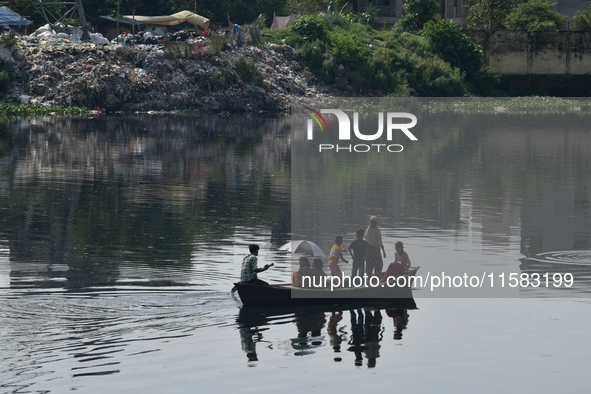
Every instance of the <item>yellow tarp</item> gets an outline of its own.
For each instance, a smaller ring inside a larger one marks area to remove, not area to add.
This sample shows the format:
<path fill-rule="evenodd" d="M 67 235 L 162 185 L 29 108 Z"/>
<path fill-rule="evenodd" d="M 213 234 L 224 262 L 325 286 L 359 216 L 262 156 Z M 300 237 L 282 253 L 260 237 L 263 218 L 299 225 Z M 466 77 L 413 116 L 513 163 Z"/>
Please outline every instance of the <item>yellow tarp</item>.
<path fill-rule="evenodd" d="M 122 17 L 130 21 L 135 20 L 135 24 L 163 25 L 170 26 L 186 22 L 199 26 L 207 30 L 209 27 L 210 20 L 204 17 L 186 10 L 167 16 L 152 16 L 126 15 Z"/>

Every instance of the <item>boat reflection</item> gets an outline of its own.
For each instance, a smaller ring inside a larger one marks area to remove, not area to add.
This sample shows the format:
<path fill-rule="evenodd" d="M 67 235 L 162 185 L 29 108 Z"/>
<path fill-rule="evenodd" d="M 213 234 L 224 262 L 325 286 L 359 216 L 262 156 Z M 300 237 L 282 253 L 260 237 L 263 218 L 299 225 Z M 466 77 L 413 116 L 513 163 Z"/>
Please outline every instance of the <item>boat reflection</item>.
<path fill-rule="evenodd" d="M 273 351 L 280 351 L 286 356 L 322 356 L 330 353 L 334 363 L 353 358 L 353 365 L 360 367 L 375 368 L 382 348 L 381 343 L 384 339 L 388 318 L 384 319 L 384 315 L 392 319 L 394 332 L 392 340 L 402 340 L 403 330 L 407 329 L 409 318 L 409 310 L 400 308 L 377 308 L 369 306 L 343 310 L 328 306 L 322 307 L 303 307 L 287 312 L 281 309 L 255 308 L 242 307 L 237 317 L 237 324 L 241 340 L 242 350 L 246 355 L 249 366 L 255 366 L 259 358 L 257 348 L 266 347 Z M 286 339 L 277 338 L 274 328 L 279 325 L 294 325 L 296 336 Z M 271 330 L 268 334 L 263 332 Z"/>

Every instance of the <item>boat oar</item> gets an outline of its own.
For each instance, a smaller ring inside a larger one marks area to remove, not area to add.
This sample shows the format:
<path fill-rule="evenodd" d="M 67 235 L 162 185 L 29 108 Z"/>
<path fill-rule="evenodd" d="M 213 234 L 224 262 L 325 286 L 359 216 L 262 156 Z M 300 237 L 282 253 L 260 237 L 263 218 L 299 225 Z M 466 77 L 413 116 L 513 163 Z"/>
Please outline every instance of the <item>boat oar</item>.
<path fill-rule="evenodd" d="M 270 263 L 272 264 L 267 264 L 264 269 L 257 271 L 257 273 L 260 272 L 264 271 L 273 266 L 274 266 L 274 263 Z M 232 294 L 236 292 L 237 290 L 235 284 L 231 290 L 231 292 Z"/>

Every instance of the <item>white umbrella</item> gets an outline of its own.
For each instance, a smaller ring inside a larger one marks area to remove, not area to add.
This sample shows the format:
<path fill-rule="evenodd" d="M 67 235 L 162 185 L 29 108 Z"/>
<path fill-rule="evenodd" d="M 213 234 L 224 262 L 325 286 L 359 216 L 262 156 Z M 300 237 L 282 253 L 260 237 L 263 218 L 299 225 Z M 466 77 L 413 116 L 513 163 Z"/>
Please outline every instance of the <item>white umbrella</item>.
<path fill-rule="evenodd" d="M 280 247 L 279 250 L 288 251 L 294 254 L 302 254 L 314 257 L 325 257 L 325 254 L 319 246 L 313 242 L 305 240 L 297 240 L 288 242 Z"/>

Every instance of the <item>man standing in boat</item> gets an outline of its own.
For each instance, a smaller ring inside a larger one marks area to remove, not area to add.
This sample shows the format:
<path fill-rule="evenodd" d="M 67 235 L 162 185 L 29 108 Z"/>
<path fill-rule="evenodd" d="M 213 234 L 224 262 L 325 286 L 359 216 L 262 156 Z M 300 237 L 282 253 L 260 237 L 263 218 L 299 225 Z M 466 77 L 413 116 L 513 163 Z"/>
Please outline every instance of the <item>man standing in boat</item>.
<path fill-rule="evenodd" d="M 378 225 L 377 216 L 370 216 L 370 223 L 366 231 L 366 240 L 369 244 L 366 255 L 366 273 L 368 277 L 375 276 L 381 277 L 383 265 L 382 255 L 380 253 L 380 248 L 385 259 L 386 253 L 383 244 L 381 231 Z"/>
<path fill-rule="evenodd" d="M 267 264 L 262 268 L 257 268 L 259 246 L 255 244 L 251 244 L 249 247 L 250 254 L 245 257 L 242 264 L 241 269 L 241 282 L 245 282 L 253 284 L 262 285 L 268 285 L 268 283 L 257 278 L 257 273 L 265 271 L 273 264 Z"/>

